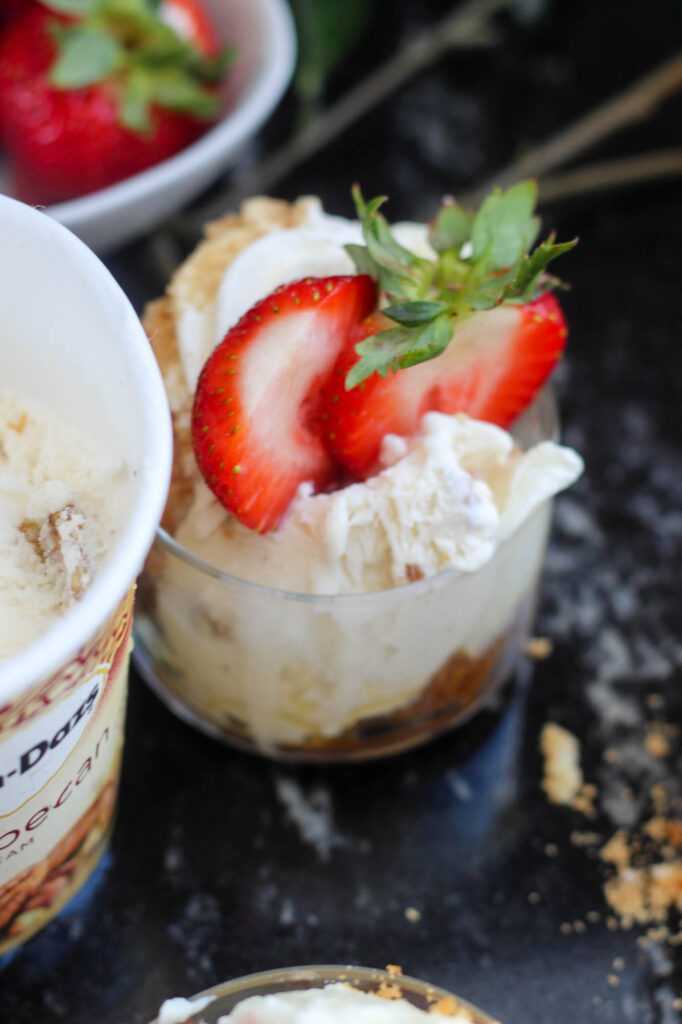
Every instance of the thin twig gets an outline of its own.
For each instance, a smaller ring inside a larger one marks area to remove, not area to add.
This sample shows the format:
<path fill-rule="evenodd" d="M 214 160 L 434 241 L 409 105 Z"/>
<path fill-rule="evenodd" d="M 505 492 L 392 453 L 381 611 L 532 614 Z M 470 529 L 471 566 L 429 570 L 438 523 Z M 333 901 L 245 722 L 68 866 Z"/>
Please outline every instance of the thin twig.
<path fill-rule="evenodd" d="M 670 60 L 588 114 L 539 145 L 533 147 L 478 188 L 457 198 L 465 205 L 475 207 L 495 185 L 506 187 L 519 180 L 540 175 L 546 171 L 559 166 L 619 130 L 648 118 L 662 102 L 682 87 L 682 54 L 678 54 Z"/>
<path fill-rule="evenodd" d="M 591 164 L 558 175 L 538 179 L 540 203 L 569 198 L 590 192 L 622 186 L 636 185 L 664 178 L 682 175 L 682 149 L 669 149 Z"/>
<path fill-rule="evenodd" d="M 372 109 L 410 78 L 433 62 L 449 49 L 457 46 L 486 45 L 491 40 L 484 30 L 489 18 L 500 10 L 510 5 L 514 0 L 470 0 L 436 24 L 427 28 L 312 122 L 254 169 L 247 170 L 228 190 L 192 212 L 191 223 L 199 225 L 235 207 L 247 195 L 264 193 L 301 163 L 323 148 L 353 123 Z"/>

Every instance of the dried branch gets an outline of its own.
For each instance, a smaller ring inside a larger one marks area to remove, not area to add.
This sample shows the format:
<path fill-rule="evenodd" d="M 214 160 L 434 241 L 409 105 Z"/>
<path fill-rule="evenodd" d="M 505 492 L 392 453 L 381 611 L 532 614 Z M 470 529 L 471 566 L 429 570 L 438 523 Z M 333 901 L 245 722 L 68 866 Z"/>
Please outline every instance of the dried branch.
<path fill-rule="evenodd" d="M 406 81 L 433 62 L 449 49 L 460 46 L 490 45 L 494 39 L 487 24 L 492 15 L 511 4 L 514 0 L 469 0 L 436 24 L 428 27 L 307 126 L 261 163 L 243 174 L 227 191 L 191 212 L 192 226 L 200 225 L 236 207 L 245 196 L 265 193 L 300 164 L 322 149 L 347 128 L 389 96 Z"/>
<path fill-rule="evenodd" d="M 664 178 L 682 175 L 682 149 L 670 149 L 641 154 L 623 158 L 591 164 L 554 176 L 539 179 L 539 199 L 541 203 L 568 198 L 591 192 L 617 187 L 641 184 Z"/>
<path fill-rule="evenodd" d="M 492 176 L 483 185 L 457 198 L 465 205 L 475 207 L 495 185 L 507 187 L 516 181 L 537 176 L 574 158 L 580 153 L 625 127 L 639 122 L 650 116 L 662 102 L 682 87 L 682 54 L 678 54 L 670 60 L 588 114 L 539 145 L 533 147 L 508 166 Z"/>

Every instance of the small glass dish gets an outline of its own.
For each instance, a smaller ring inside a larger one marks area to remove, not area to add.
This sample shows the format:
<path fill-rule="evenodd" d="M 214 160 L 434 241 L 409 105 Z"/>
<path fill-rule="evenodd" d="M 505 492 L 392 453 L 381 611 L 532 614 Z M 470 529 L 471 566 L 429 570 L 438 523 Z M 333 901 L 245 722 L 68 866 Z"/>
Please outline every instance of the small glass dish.
<path fill-rule="evenodd" d="M 366 593 L 322 596 L 281 591 L 231 577 L 198 558 L 160 529 L 141 581 L 136 610 L 136 662 L 147 682 L 178 715 L 209 734 L 247 750 L 282 759 L 318 762 L 356 761 L 385 756 L 417 746 L 470 717 L 512 674 L 532 625 L 551 512 L 551 501 L 544 501 L 481 569 L 467 574 L 448 571 L 387 590 Z M 522 449 L 557 435 L 556 405 L 547 389 L 516 423 L 512 432 Z"/>
<path fill-rule="evenodd" d="M 440 988 L 395 972 L 351 966 L 326 965 L 285 968 L 252 974 L 211 988 L 194 996 L 198 1009 L 182 1024 L 216 1024 L 219 1018 L 230 1013 L 237 1004 L 250 997 L 302 989 L 323 988 L 330 984 L 342 982 L 363 992 L 384 995 L 391 999 L 402 998 L 422 1010 L 441 1014 L 476 1024 L 500 1024 L 482 1011 L 467 1002 Z M 210 997 L 211 1001 L 205 1006 L 205 1000 Z M 157 1018 L 150 1024 L 159 1024 Z"/>

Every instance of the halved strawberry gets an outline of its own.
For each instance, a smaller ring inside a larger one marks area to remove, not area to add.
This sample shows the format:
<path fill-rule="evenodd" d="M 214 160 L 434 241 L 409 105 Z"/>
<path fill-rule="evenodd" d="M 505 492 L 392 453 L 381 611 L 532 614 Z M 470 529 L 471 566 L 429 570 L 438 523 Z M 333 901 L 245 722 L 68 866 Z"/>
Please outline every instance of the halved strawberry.
<path fill-rule="evenodd" d="M 417 431 L 422 414 L 430 410 L 452 413 L 461 411 L 506 428 L 532 400 L 560 358 L 568 335 L 564 318 L 555 297 L 549 293 L 524 305 L 501 305 L 491 310 L 471 315 L 457 327 L 452 341 L 438 357 L 381 377 L 376 372 L 352 390 L 345 390 L 346 375 L 359 358 L 354 346 L 368 336 L 396 325 L 378 312 L 352 330 L 323 396 L 325 413 L 323 437 L 333 455 L 348 470 L 361 478 L 371 472 L 377 460 L 382 439 L 387 433 L 410 435 Z"/>
<path fill-rule="evenodd" d="M 230 331 L 209 358 L 200 375 L 194 402 L 192 428 L 195 457 L 205 480 L 220 502 L 248 527 L 263 532 L 277 526 L 301 482 L 310 480 L 318 487 L 329 481 L 336 465 L 320 438 L 321 390 L 330 375 L 352 327 L 366 317 L 376 305 L 376 287 L 368 275 L 311 278 L 281 287 L 246 313 Z"/>

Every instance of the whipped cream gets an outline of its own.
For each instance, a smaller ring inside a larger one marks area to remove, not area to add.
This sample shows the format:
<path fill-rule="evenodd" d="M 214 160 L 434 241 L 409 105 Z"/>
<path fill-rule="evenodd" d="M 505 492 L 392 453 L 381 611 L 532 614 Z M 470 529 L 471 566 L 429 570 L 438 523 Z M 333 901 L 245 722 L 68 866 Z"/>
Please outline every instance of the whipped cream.
<path fill-rule="evenodd" d="M 313 494 L 311 485 L 302 485 L 279 529 L 265 535 L 254 533 L 228 514 L 203 483 L 197 489 L 194 504 L 175 535 L 179 542 L 209 564 L 238 578 L 297 593 L 328 594 L 358 593 L 386 589 L 450 569 L 460 573 L 474 573 L 493 557 L 495 551 L 545 500 L 572 483 L 582 471 L 582 461 L 575 452 L 548 441 L 523 454 L 506 431 L 461 414 L 453 416 L 432 412 L 423 417 L 421 433 L 413 438 L 385 437 L 379 462 L 386 468 L 369 479 L 330 493 Z"/>
<path fill-rule="evenodd" d="M 230 263 L 223 275 L 214 304 L 196 304 L 185 297 L 178 312 L 176 327 L 179 351 L 188 387 L 194 392 L 200 371 L 210 354 L 226 333 L 253 306 L 281 285 L 305 278 L 356 274 L 355 264 L 344 248 L 346 244 L 364 244 L 360 223 L 324 213 L 318 199 L 310 197 L 305 200 L 304 220 L 300 226 L 271 231 L 244 248 Z M 392 230 L 399 243 L 428 259 L 435 255 L 428 242 L 428 229 L 425 225 L 403 222 L 392 225 Z"/>
<path fill-rule="evenodd" d="M 237 1004 L 230 1014 L 218 1017 L 218 1024 L 470 1024 L 471 1018 L 457 1014 L 449 1015 L 421 1010 L 403 999 L 386 998 L 370 993 L 361 992 L 342 983 L 335 983 L 324 988 L 282 992 L 252 996 Z M 200 1012 L 204 1001 L 168 1000 L 159 1013 L 158 1024 L 184 1024 L 190 1014 Z"/>
<path fill-rule="evenodd" d="M 126 471 L 120 460 L 103 456 L 87 439 L 34 403 L 9 393 L 0 392 L 0 660 L 13 654 L 37 638 L 80 597 L 100 567 L 116 539 L 117 525 L 122 519 L 121 504 Z"/>

